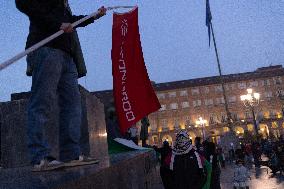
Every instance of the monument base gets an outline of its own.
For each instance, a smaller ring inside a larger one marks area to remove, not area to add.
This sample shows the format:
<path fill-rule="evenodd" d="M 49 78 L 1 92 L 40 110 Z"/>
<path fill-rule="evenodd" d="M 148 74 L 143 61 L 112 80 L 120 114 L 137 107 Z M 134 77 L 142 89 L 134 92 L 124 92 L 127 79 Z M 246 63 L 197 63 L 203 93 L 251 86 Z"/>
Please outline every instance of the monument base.
<path fill-rule="evenodd" d="M 153 188 L 154 180 L 157 179 L 156 171 L 156 158 L 154 150 L 140 151 L 134 151 L 111 155 L 101 159 L 99 164 L 68 168 L 56 171 L 44 172 L 39 172 L 37 173 L 31 172 L 31 167 L 13 168 L 0 170 L 0 188 L 4 189 L 79 189 L 148 189 Z"/>

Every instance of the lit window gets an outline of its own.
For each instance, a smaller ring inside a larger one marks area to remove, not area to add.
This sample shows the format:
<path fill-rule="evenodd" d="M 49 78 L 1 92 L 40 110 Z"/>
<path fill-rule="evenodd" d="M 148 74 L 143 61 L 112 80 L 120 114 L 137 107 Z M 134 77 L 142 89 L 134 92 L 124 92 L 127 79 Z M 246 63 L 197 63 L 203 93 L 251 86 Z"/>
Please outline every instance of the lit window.
<path fill-rule="evenodd" d="M 221 121 L 222 123 L 226 122 L 227 118 L 227 115 L 223 112 L 221 112 Z"/>
<path fill-rule="evenodd" d="M 264 111 L 263 115 L 265 119 L 268 119 L 269 117 L 269 111 Z"/>
<path fill-rule="evenodd" d="M 176 97 L 176 92 L 170 92 L 168 93 L 170 98 L 172 98 Z"/>
<path fill-rule="evenodd" d="M 229 91 L 230 89 L 230 88 L 229 84 L 227 84 L 224 86 L 226 91 Z"/>
<path fill-rule="evenodd" d="M 271 80 L 267 79 L 265 80 L 264 81 L 264 85 L 266 86 L 270 86 L 270 81 Z"/>
<path fill-rule="evenodd" d="M 211 113 L 209 117 L 209 123 L 212 124 L 216 123 L 217 121 L 217 116 L 213 113 Z"/>
<path fill-rule="evenodd" d="M 233 96 L 229 97 L 229 102 L 232 103 L 237 101 L 236 96 Z"/>
<path fill-rule="evenodd" d="M 171 103 L 170 106 L 171 109 L 178 109 L 178 104 L 176 103 Z"/>
<path fill-rule="evenodd" d="M 193 101 L 193 107 L 196 107 L 201 106 L 201 100 L 197 100 Z"/>
<path fill-rule="evenodd" d="M 179 119 L 177 118 L 175 118 L 174 121 L 174 127 L 175 129 L 179 129 L 180 127 Z"/>
<path fill-rule="evenodd" d="M 204 104 L 205 102 L 206 107 L 207 106 L 213 105 L 213 99 L 205 99 Z"/>
<path fill-rule="evenodd" d="M 264 80 L 260 80 L 259 83 L 260 81 L 260 86 L 264 86 L 265 84 Z"/>
<path fill-rule="evenodd" d="M 166 109 L 166 105 L 161 105 L 161 109 L 160 107 L 159 111 L 165 111 Z"/>
<path fill-rule="evenodd" d="M 157 96 L 159 99 L 165 99 L 165 94 L 163 93 L 158 93 Z"/>
<path fill-rule="evenodd" d="M 218 104 L 216 105 L 220 104 L 220 99 L 218 98 L 215 99 L 215 104 Z"/>
<path fill-rule="evenodd" d="M 189 127 L 191 122 L 190 116 L 185 116 L 184 120 L 185 118 L 185 125 Z"/>
<path fill-rule="evenodd" d="M 225 132 L 229 132 L 231 130 L 227 127 L 223 127 L 223 131 Z"/>
<path fill-rule="evenodd" d="M 167 127 L 167 119 L 162 119 L 161 121 L 162 127 Z"/>
<path fill-rule="evenodd" d="M 192 95 L 199 95 L 199 88 L 193 88 L 195 89 L 191 89 Z"/>
<path fill-rule="evenodd" d="M 282 81 L 281 77 L 277 76 L 279 77 L 274 77 L 273 80 L 275 85 L 278 85 L 282 83 Z"/>
<path fill-rule="evenodd" d="M 265 93 L 264 91 L 264 96 L 267 98 L 272 98 L 273 96 L 273 95 L 272 91 L 266 91 Z"/>
<path fill-rule="evenodd" d="M 245 114 L 245 118 L 248 119 L 252 118 L 252 116 L 250 112 L 246 111 Z"/>
<path fill-rule="evenodd" d="M 207 94 L 210 92 L 209 87 L 204 87 L 204 93 Z"/>
<path fill-rule="evenodd" d="M 188 94 L 186 90 L 182 90 L 184 91 L 180 91 L 180 96 L 187 96 Z"/>
<path fill-rule="evenodd" d="M 201 100 L 197 100 L 197 103 L 200 107 L 201 105 Z"/>
<path fill-rule="evenodd" d="M 231 112 L 232 119 L 235 120 L 239 120 L 239 117 L 237 113 Z"/>
<path fill-rule="evenodd" d="M 270 110 L 269 114 L 270 116 L 270 118 L 275 118 L 277 114 L 277 111 L 273 110 Z"/>
<path fill-rule="evenodd" d="M 258 87 L 258 81 L 251 81 L 250 83 L 249 81 L 249 86 L 247 87 L 251 88 L 254 87 Z"/>
<path fill-rule="evenodd" d="M 216 98 L 215 100 L 216 104 L 224 104 L 225 102 L 224 98 L 222 97 L 220 98 Z"/>
<path fill-rule="evenodd" d="M 182 108 L 188 108 L 189 106 L 189 102 L 182 102 Z"/>
<path fill-rule="evenodd" d="M 238 88 L 241 89 L 246 89 L 246 83 L 244 82 L 240 83 L 238 83 Z"/>
<path fill-rule="evenodd" d="M 216 86 L 215 87 L 215 92 L 222 92 L 223 90 L 222 91 L 222 86 L 220 85 Z"/>

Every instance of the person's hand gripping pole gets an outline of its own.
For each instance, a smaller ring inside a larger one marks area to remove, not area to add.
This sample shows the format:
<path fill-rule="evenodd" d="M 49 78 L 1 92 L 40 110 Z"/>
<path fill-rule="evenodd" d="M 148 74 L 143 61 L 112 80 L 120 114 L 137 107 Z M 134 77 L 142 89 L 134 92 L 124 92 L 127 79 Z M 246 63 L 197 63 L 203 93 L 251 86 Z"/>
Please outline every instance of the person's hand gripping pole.
<path fill-rule="evenodd" d="M 62 30 L 66 33 L 72 33 L 74 31 L 74 27 L 72 23 L 62 23 L 61 28 L 60 26 L 60 30 Z M 98 19 L 105 15 L 106 15 L 106 13 L 107 9 L 103 6 L 101 7 L 100 7 L 96 13 L 98 13 L 93 16 L 95 18 L 93 19 Z"/>

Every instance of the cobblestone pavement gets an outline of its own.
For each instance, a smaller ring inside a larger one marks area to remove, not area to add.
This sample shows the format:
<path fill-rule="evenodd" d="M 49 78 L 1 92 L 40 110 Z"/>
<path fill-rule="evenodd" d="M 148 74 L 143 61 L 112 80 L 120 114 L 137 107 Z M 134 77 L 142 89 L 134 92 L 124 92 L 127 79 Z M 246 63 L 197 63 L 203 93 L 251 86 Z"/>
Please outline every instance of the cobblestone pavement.
<path fill-rule="evenodd" d="M 250 189 L 284 189 L 284 176 L 278 173 L 275 177 L 271 177 L 270 171 L 271 170 L 266 167 L 263 167 L 259 168 L 252 168 L 250 171 L 252 180 L 250 182 Z M 232 165 L 230 165 L 225 168 L 227 169 L 222 169 L 221 178 L 221 188 L 224 189 L 233 189 L 232 178 L 233 180 L 233 172 L 234 170 Z M 156 177 L 155 181 L 152 186 L 153 189 L 164 189 L 159 174 L 159 169 L 157 166 L 156 171 Z"/>

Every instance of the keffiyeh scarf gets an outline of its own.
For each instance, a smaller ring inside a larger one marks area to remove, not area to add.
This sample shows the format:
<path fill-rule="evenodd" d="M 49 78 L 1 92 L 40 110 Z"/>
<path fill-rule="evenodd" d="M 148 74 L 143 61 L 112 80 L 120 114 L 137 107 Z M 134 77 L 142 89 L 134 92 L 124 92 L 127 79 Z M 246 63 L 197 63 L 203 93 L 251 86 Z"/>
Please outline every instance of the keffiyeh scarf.
<path fill-rule="evenodd" d="M 185 131 L 182 130 L 178 132 L 176 136 L 176 140 L 173 150 L 173 154 L 178 155 L 186 154 L 187 153 L 192 149 L 192 145 L 191 145 L 188 133 Z"/>

